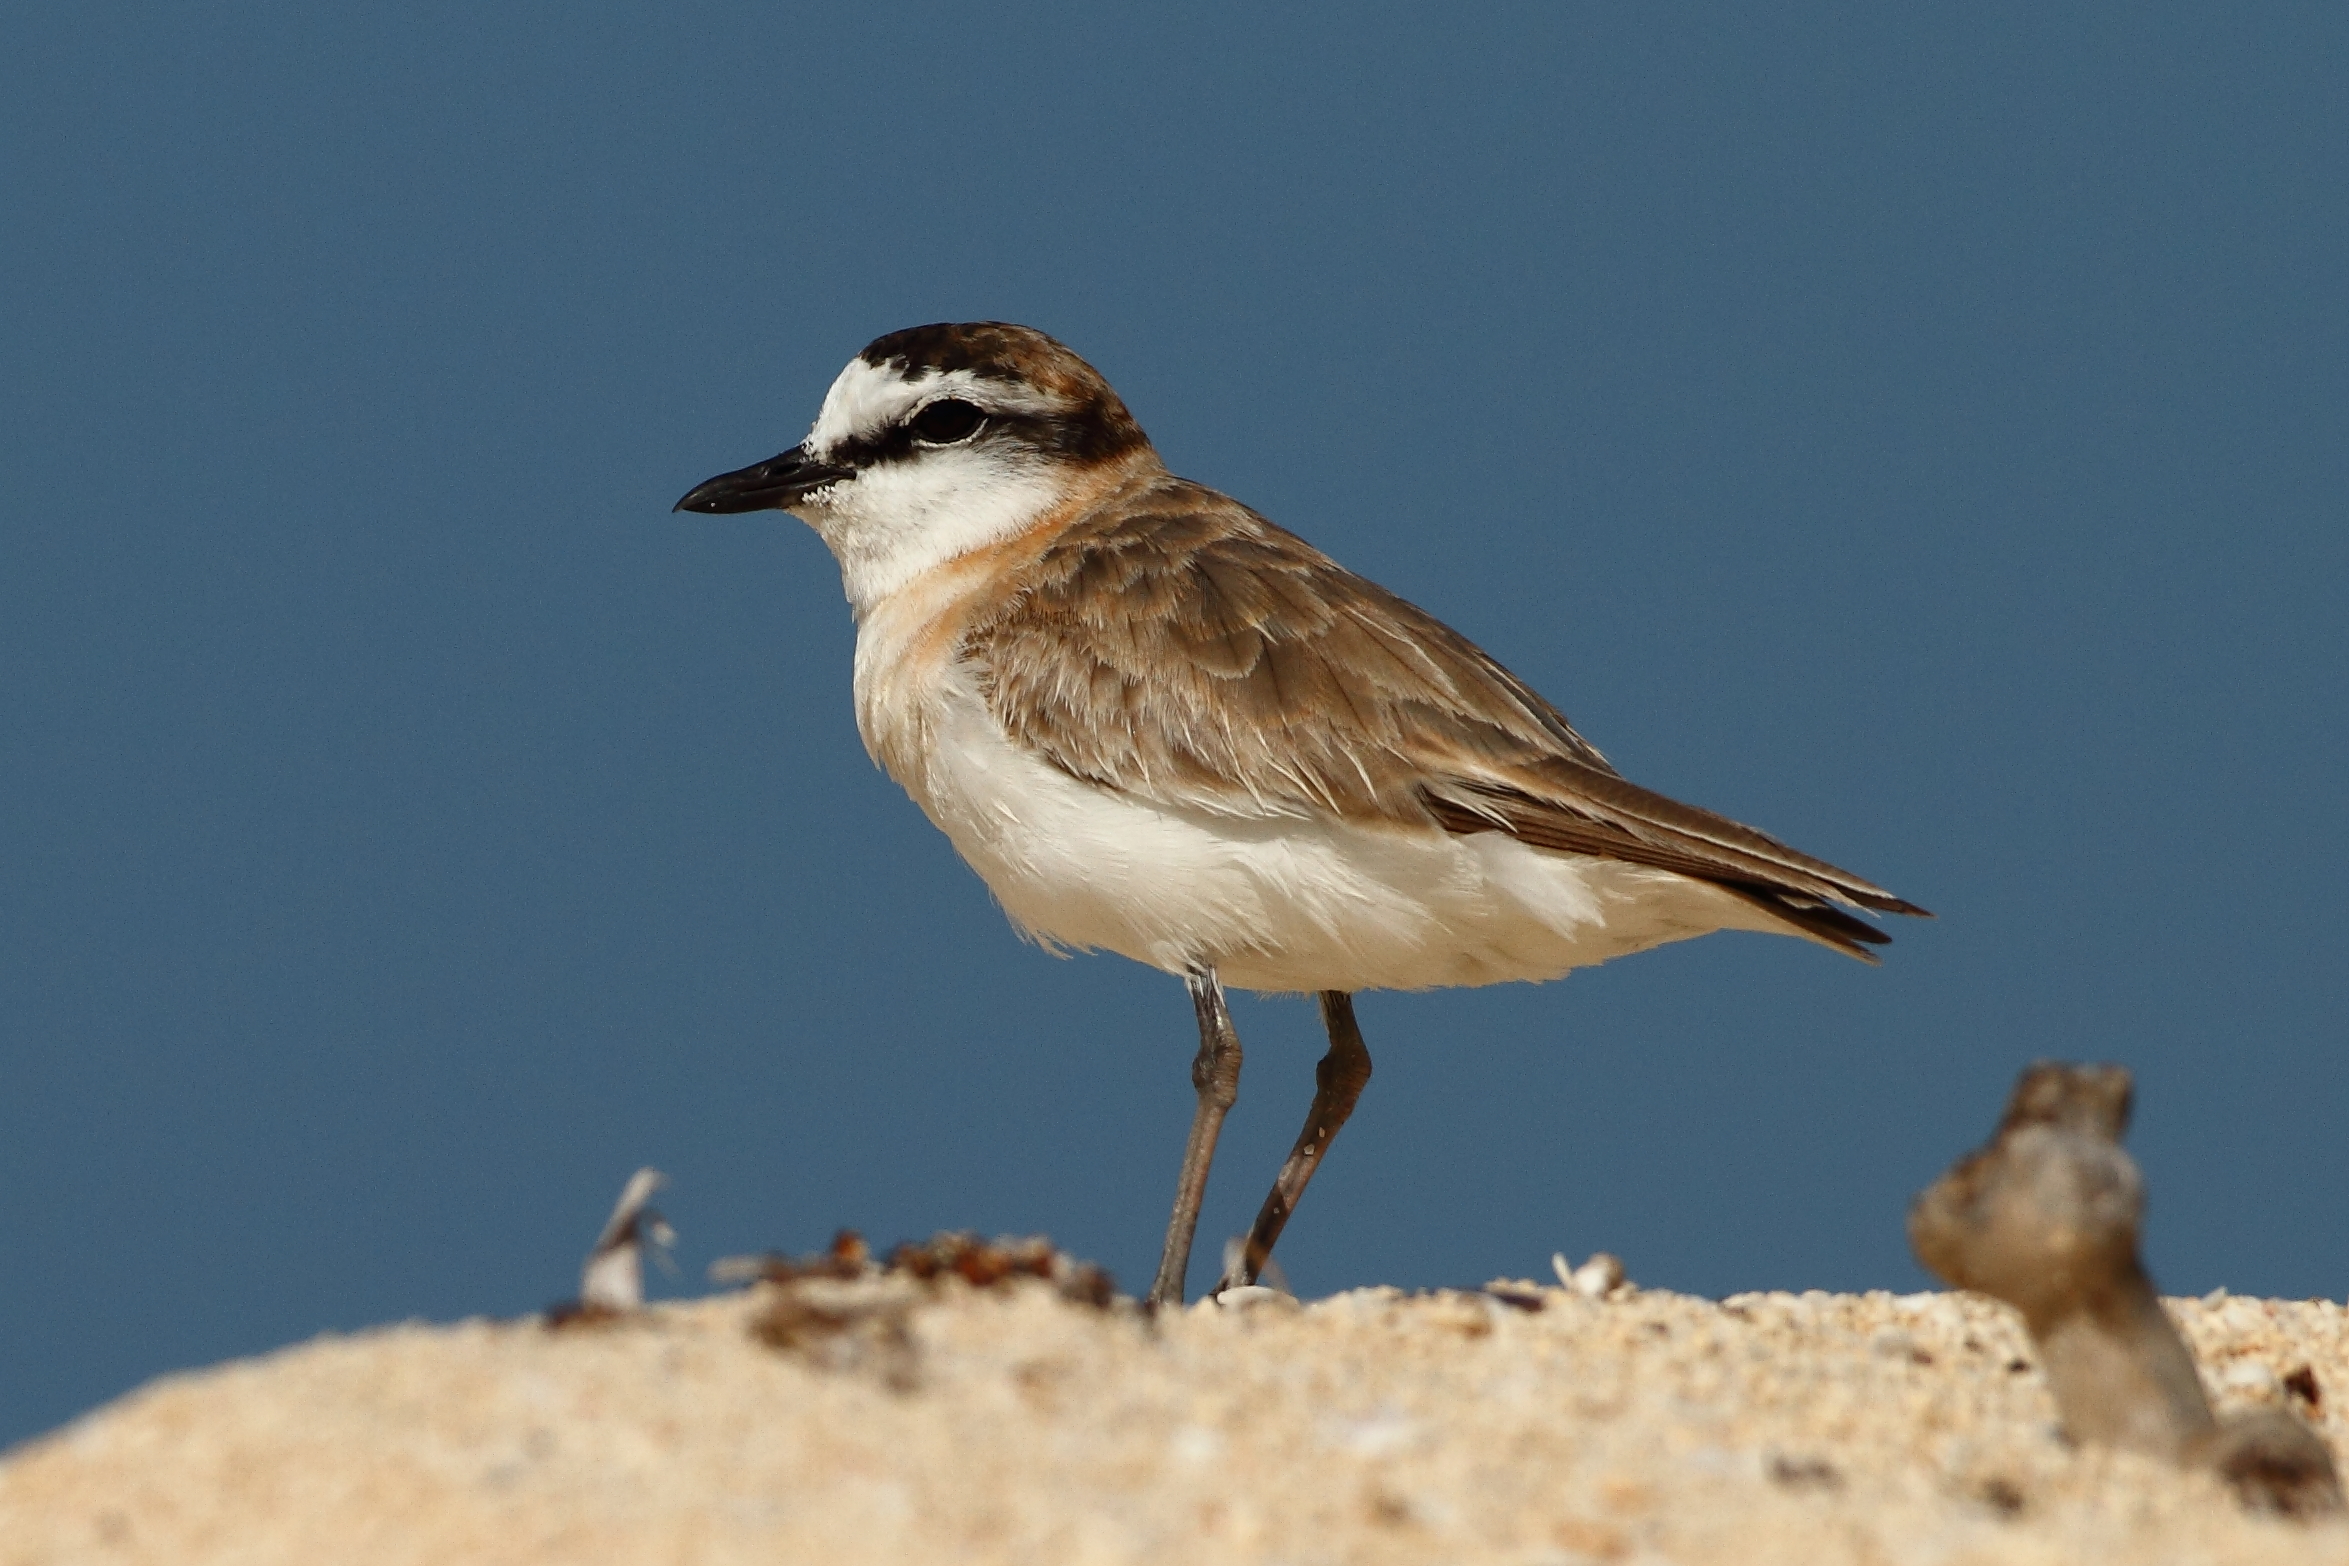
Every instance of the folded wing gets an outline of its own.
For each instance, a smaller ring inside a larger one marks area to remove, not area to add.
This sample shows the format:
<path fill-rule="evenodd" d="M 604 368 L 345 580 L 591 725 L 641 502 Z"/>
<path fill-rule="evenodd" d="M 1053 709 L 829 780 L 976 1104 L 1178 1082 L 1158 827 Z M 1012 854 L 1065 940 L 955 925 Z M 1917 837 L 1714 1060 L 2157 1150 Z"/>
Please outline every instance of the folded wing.
<path fill-rule="evenodd" d="M 1624 780 L 1554 707 L 1458 633 L 1217 492 L 1169 478 L 1149 492 L 1070 528 L 1024 571 L 1004 610 L 972 627 L 962 647 L 1006 731 L 1075 777 L 1172 805 L 1241 817 L 1330 815 L 1463 833 L 1503 831 L 1537 847 L 1652 866 L 1716 883 L 1814 939 L 1858 957 L 1890 938 L 1843 908 L 1921 915 L 1925 910 L 1756 830 Z"/>

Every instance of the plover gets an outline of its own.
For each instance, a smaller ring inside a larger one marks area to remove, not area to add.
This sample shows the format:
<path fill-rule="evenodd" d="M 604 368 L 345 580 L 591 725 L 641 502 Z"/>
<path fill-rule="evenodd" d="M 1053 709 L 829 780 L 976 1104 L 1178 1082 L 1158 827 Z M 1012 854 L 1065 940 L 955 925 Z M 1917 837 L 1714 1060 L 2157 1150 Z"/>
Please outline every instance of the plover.
<path fill-rule="evenodd" d="M 1307 1121 L 1225 1283 L 1251 1284 L 1372 1071 L 1350 998 L 1355 992 L 1554 979 L 1577 967 L 1726 928 L 1800 936 L 1863 961 L 1889 937 L 1846 909 L 1911 914 L 1925 910 L 1760 832 L 1629 783 L 1540 695 L 1448 626 L 1221 493 L 1170 473 L 1122 401 L 1091 365 L 1041 331 L 985 322 L 921 326 L 878 338 L 839 373 L 801 445 L 693 488 L 676 509 L 710 514 L 784 509 L 812 526 L 836 556 L 858 627 L 853 700 L 866 749 L 950 839 L 1022 931 L 1049 949 L 1109 950 L 1183 978 L 1198 1019 L 1197 1104 L 1151 1299 L 1179 1304 L 1204 1184 L 1242 1063 L 1223 988 L 1317 993 L 1329 1040 Z"/>

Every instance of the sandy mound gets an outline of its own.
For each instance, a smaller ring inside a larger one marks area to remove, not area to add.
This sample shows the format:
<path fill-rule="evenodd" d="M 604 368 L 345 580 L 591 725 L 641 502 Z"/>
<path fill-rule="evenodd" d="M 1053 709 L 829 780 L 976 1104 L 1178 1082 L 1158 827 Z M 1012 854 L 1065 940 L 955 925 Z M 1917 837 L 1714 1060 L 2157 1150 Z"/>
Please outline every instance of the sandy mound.
<path fill-rule="evenodd" d="M 901 1280 L 845 1286 L 784 1322 L 780 1348 L 750 1330 L 777 1297 L 773 1286 L 557 1332 L 533 1322 L 390 1327 L 158 1382 L 0 1462 L 0 1562 L 378 1563 L 1410 1561 L 1955 1562 L 2349 1561 L 2349 1524 L 2302 1525 L 2248 1514 L 2212 1480 L 2134 1457 L 2069 1450 L 2014 1316 L 1969 1296 L 1748 1295 L 1725 1302 L 1631 1290 L 1601 1301 L 1524 1284 L 1520 1298 L 1362 1290 L 1303 1306 L 1279 1299 L 1160 1318 L 1063 1302 L 1043 1283 L 917 1288 Z M 2219 1405 L 2290 1400 L 2341 1451 L 2349 1386 L 2349 1316 L 2340 1305 L 2214 1298 L 2172 1303 Z"/>

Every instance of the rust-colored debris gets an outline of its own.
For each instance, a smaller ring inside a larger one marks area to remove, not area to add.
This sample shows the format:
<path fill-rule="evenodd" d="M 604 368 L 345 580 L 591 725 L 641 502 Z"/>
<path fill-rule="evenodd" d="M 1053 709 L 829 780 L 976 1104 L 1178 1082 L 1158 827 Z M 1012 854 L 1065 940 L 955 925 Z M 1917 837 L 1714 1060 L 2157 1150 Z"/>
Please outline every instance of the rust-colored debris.
<path fill-rule="evenodd" d="M 903 1281 L 878 1280 L 850 1282 L 812 1273 L 775 1286 L 767 1308 L 750 1318 L 749 1334 L 768 1347 L 792 1353 L 821 1368 L 837 1372 L 869 1371 L 895 1392 L 911 1391 L 919 1382 L 919 1352 L 907 1322 L 917 1297 Z"/>
<path fill-rule="evenodd" d="M 2282 1378 L 2281 1386 L 2289 1396 L 2305 1404 L 2311 1412 L 2322 1408 L 2322 1392 L 2312 1366 L 2304 1364 Z"/>
<path fill-rule="evenodd" d="M 790 1283 L 811 1277 L 849 1281 L 879 1276 L 866 1241 L 856 1230 L 840 1229 L 827 1249 L 795 1258 L 778 1253 L 725 1258 L 711 1266 L 711 1276 L 719 1282 L 751 1282 Z"/>
<path fill-rule="evenodd" d="M 1045 1237 L 1003 1238 L 987 1243 L 966 1232 L 941 1232 L 923 1245 L 901 1244 L 890 1254 L 888 1269 L 927 1282 L 954 1276 L 975 1287 L 990 1287 L 1018 1278 L 1036 1278 L 1051 1284 L 1066 1300 L 1096 1307 L 1107 1307 L 1115 1297 L 1111 1277 L 1096 1265 L 1075 1260 L 1056 1250 Z"/>
<path fill-rule="evenodd" d="M 1021 1280 L 1041 1281 L 1071 1303 L 1106 1309 L 1116 1298 L 1111 1278 L 1101 1267 L 1066 1256 L 1041 1236 L 985 1240 L 966 1232 L 941 1232 L 926 1242 L 901 1244 L 879 1261 L 857 1231 L 842 1229 L 825 1251 L 794 1257 L 776 1253 L 723 1260 L 711 1268 L 717 1280 L 766 1286 L 773 1297 L 749 1327 L 756 1340 L 831 1370 L 872 1372 L 895 1391 L 910 1391 L 919 1381 L 919 1350 L 909 1325 L 912 1309 L 946 1285 L 996 1289 Z"/>
<path fill-rule="evenodd" d="M 866 1240 L 855 1230 L 842 1229 L 827 1250 L 797 1257 L 775 1253 L 723 1260 L 711 1269 L 721 1281 L 787 1284 L 810 1279 L 865 1281 L 901 1277 L 932 1284 L 954 1277 L 976 1288 L 991 1288 L 1016 1279 L 1036 1279 L 1050 1284 L 1070 1302 L 1105 1308 L 1115 1299 L 1113 1280 L 1105 1270 L 1056 1250 L 1045 1236 L 1001 1237 L 989 1242 L 967 1231 L 942 1231 L 926 1242 L 898 1244 L 883 1261 L 876 1261 Z"/>

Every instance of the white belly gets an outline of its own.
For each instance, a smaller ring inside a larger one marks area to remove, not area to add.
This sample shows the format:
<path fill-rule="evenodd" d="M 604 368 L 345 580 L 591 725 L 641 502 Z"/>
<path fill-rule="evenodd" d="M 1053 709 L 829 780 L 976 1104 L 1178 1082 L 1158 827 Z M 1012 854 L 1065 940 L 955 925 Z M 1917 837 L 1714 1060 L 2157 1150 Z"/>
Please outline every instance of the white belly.
<path fill-rule="evenodd" d="M 899 778 L 1026 933 L 1051 946 L 1112 951 L 1174 973 L 1210 963 L 1229 986 L 1266 991 L 1409 989 L 1557 978 L 1573 968 L 1725 928 L 1779 929 L 1751 906 L 1711 885 L 1664 871 L 1531 848 L 1499 832 L 1463 836 L 1310 817 L 1237 817 L 1156 805 L 1078 781 L 1011 743 L 971 689 L 952 676 L 927 692 L 923 776 Z"/>

